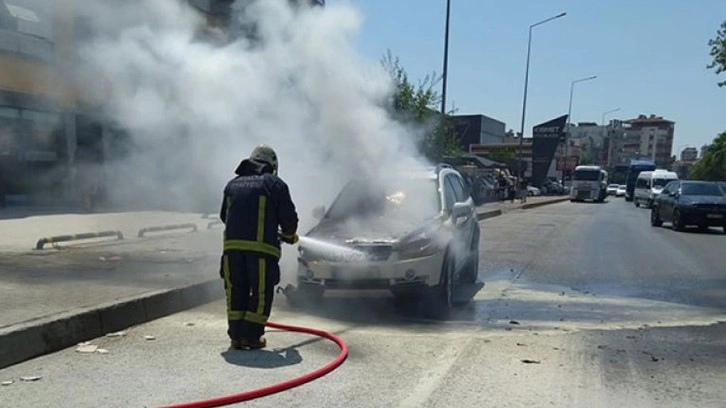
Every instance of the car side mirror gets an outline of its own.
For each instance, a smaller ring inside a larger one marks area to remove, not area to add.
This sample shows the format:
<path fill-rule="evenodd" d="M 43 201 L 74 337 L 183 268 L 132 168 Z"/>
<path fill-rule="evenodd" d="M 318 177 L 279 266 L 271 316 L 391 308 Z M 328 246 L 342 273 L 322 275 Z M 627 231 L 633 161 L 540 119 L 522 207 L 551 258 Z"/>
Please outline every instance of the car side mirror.
<path fill-rule="evenodd" d="M 455 224 L 455 225 L 459 225 L 467 220 L 465 218 L 471 216 L 470 211 L 470 207 L 465 203 L 454 203 L 451 213 L 451 217 Z"/>
<path fill-rule="evenodd" d="M 314 208 L 312 212 L 312 215 L 314 218 L 319 220 L 324 218 L 325 214 L 325 206 L 320 206 L 315 208 Z"/>

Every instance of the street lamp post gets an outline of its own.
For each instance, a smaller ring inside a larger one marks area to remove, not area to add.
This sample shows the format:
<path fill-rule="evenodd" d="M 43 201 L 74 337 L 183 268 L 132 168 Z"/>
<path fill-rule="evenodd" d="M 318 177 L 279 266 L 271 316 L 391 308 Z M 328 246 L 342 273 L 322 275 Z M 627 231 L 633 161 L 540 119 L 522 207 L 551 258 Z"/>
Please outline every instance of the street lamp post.
<path fill-rule="evenodd" d="M 444 57 L 442 77 L 442 87 L 441 110 L 441 114 L 445 119 L 446 111 L 446 96 L 447 86 L 448 64 L 449 35 L 450 14 L 450 10 L 451 0 L 447 0 L 446 7 L 445 37 L 444 46 Z"/>
<path fill-rule="evenodd" d="M 565 172 L 567 167 L 568 161 L 568 149 L 570 132 L 571 124 L 571 115 L 573 99 L 574 87 L 576 83 L 592 80 L 597 78 L 597 76 L 589 76 L 591 77 L 582 78 L 571 82 L 568 113 L 565 138 L 564 161 L 562 171 L 562 176 L 563 186 L 565 183 Z"/>
<path fill-rule="evenodd" d="M 612 113 L 617 112 L 621 110 L 621 108 L 617 108 L 605 112 L 602 114 L 601 125 L 603 127 L 603 131 L 605 134 L 603 140 L 609 135 L 605 126 L 605 116 Z M 607 167 L 610 168 L 611 164 L 612 141 L 612 137 L 609 137 L 607 157 Z"/>
<path fill-rule="evenodd" d="M 557 15 L 530 25 L 529 30 L 526 64 L 523 102 L 521 120 L 518 154 L 517 169 L 517 176 L 515 180 L 516 186 L 516 191 L 519 191 L 519 178 L 522 173 L 521 165 L 522 161 L 522 156 L 524 133 L 528 87 L 528 82 L 531 50 L 532 32 L 533 28 L 558 18 L 565 16 L 567 12 L 564 12 Z"/>

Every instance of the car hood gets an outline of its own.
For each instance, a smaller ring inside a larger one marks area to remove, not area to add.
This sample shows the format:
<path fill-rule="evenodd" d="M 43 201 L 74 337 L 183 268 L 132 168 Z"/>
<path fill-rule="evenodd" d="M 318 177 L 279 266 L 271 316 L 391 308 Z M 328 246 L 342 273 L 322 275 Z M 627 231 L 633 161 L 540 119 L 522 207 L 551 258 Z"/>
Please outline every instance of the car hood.
<path fill-rule="evenodd" d="M 347 219 L 342 221 L 325 219 L 309 232 L 307 236 L 333 242 L 349 244 L 394 244 L 424 228 L 431 227 L 441 222 L 436 219 L 432 219 L 425 221 L 418 221 L 395 219 L 387 217 L 362 217 Z"/>
<path fill-rule="evenodd" d="M 679 201 L 681 205 L 702 204 L 715 204 L 726 205 L 726 197 L 720 196 L 722 197 L 716 196 L 681 196 Z"/>

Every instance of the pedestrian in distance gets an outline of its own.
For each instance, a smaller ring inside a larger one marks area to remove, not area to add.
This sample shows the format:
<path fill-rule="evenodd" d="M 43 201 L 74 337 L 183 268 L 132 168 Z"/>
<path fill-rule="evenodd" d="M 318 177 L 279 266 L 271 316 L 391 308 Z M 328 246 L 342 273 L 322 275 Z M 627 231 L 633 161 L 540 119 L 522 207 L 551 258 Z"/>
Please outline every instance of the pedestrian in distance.
<path fill-rule="evenodd" d="M 281 255 L 281 241 L 292 245 L 298 242 L 298 216 L 287 185 L 278 175 L 278 159 L 273 149 L 265 144 L 255 147 L 249 158 L 243 160 L 234 172 L 238 175 L 225 186 L 220 217 L 225 226 L 223 252 L 221 259 L 220 274 L 224 281 L 227 306 L 228 332 L 232 349 L 257 349 L 266 347 L 265 326 L 271 312 L 275 285 L 280 281 L 279 259 Z"/>
<path fill-rule="evenodd" d="M 527 199 L 528 191 L 528 183 L 529 183 L 528 179 L 522 179 L 521 183 L 520 184 L 521 203 L 526 203 Z"/>

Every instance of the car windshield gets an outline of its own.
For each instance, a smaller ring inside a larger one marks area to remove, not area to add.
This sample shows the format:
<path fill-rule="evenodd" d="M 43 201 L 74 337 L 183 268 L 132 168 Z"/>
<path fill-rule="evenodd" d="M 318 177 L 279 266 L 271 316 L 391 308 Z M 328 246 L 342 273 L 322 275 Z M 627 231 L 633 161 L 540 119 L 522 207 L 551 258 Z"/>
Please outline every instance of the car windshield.
<path fill-rule="evenodd" d="M 412 179 L 402 179 L 386 180 L 380 183 L 362 180 L 357 180 L 350 183 L 343 189 L 327 214 L 326 218 L 338 221 L 354 218 L 376 216 L 383 218 L 391 218 L 418 221 L 424 220 L 434 217 L 440 210 L 440 203 L 436 180 L 410 178 Z"/>
<path fill-rule="evenodd" d="M 681 187 L 681 194 L 684 196 L 721 196 L 725 194 L 721 191 L 716 183 L 705 183 L 683 183 Z"/>
<path fill-rule="evenodd" d="M 607 187 L 610 188 L 616 188 L 619 186 L 616 184 L 611 184 Z"/>
<path fill-rule="evenodd" d="M 600 176 L 600 171 L 592 170 L 576 170 L 574 173 L 574 180 L 589 181 L 598 181 Z"/>
<path fill-rule="evenodd" d="M 664 179 L 661 178 L 657 179 L 653 179 L 652 186 L 654 188 L 662 188 L 669 183 L 673 179 Z"/>

